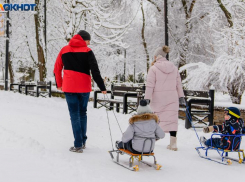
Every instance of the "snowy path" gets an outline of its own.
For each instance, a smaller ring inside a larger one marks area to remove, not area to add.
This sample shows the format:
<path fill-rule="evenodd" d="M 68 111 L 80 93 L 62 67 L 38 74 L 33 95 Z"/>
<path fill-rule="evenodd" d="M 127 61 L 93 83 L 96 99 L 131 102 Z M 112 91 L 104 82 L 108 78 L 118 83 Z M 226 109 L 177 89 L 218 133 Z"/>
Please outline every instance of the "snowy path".
<path fill-rule="evenodd" d="M 73 139 L 67 106 L 64 99 L 56 98 L 37 98 L 8 92 L 0 91 L 0 182 L 60 182 L 79 181 L 88 182 L 111 181 L 137 181 L 146 182 L 159 180 L 171 182 L 190 181 L 233 181 L 240 180 L 245 168 L 244 164 L 233 163 L 231 166 L 225 166 L 199 158 L 194 148 L 199 144 L 193 130 L 188 130 L 184 129 L 184 122 L 180 119 L 179 124 L 178 143 L 179 151 L 173 152 L 166 149 L 169 139 L 168 135 L 162 140 L 157 142 L 155 152 L 157 160 L 162 166 L 162 170 L 158 171 L 146 166 L 141 166 L 139 172 L 132 172 L 119 166 L 112 162 L 108 152 L 111 148 L 106 113 L 105 109 L 94 109 L 91 102 L 88 107 L 88 134 L 87 149 L 85 149 L 83 154 L 73 153 L 69 152 L 69 148 L 73 143 Z M 113 139 L 117 140 L 121 138 L 120 130 L 117 125 L 112 112 L 109 112 L 112 124 Z M 123 130 L 127 129 L 129 115 L 125 115 L 116 113 Z M 127 162 L 129 158 L 124 155 L 120 159 Z M 245 148 L 245 143 L 243 143 L 241 148 Z M 213 152 L 214 157 L 219 155 Z M 202 134 L 201 129 L 198 134 Z M 214 179 L 217 176 L 218 180 Z"/>

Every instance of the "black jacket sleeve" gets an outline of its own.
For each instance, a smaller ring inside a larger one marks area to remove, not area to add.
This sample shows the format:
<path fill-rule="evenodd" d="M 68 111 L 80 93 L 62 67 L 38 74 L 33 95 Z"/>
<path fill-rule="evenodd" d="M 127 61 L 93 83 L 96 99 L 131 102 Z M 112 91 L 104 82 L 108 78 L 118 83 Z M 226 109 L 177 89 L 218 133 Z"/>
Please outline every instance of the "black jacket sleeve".
<path fill-rule="evenodd" d="M 93 52 L 91 51 L 89 51 L 88 55 L 88 59 L 91 72 L 92 72 L 92 76 L 94 80 L 97 84 L 101 91 L 106 91 L 106 88 L 103 80 L 101 76 L 100 71 L 98 67 L 97 61 Z"/>

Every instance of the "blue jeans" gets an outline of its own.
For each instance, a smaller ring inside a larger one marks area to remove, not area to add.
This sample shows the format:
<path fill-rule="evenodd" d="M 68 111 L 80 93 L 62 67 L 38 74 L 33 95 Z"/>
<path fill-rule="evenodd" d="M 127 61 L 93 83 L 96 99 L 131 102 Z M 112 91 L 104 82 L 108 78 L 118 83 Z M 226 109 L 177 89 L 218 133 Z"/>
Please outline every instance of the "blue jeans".
<path fill-rule="evenodd" d="M 68 106 L 69 111 L 70 115 L 73 132 L 74 138 L 75 139 L 74 143 L 74 147 L 82 147 L 82 145 L 86 143 L 87 138 L 86 134 L 87 128 L 87 106 L 89 98 L 90 93 L 67 93 L 66 91 L 65 95 Z"/>

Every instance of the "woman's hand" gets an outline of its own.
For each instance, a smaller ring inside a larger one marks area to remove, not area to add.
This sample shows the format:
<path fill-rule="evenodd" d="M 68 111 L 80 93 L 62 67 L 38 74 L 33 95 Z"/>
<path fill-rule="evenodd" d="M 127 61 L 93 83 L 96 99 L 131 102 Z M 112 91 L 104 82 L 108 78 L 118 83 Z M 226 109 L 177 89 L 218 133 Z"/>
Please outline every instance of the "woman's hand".
<path fill-rule="evenodd" d="M 179 100 L 179 104 L 185 106 L 186 106 L 186 102 L 184 98 L 185 97 L 180 97 Z"/>

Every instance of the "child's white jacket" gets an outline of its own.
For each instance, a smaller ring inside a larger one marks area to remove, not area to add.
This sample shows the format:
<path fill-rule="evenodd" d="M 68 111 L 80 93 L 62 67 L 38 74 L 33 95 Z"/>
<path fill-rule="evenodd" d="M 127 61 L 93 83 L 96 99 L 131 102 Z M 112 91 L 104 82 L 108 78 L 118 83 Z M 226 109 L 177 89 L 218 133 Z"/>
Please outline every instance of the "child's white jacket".
<path fill-rule="evenodd" d="M 144 151 L 143 152 L 149 152 L 154 150 L 155 142 L 156 139 L 164 138 L 165 134 L 163 130 L 159 127 L 158 123 L 158 119 L 157 115 L 148 113 L 146 114 L 132 116 L 129 121 L 130 123 L 129 127 L 127 129 L 124 133 L 122 139 L 123 143 L 127 143 L 128 141 L 132 140 L 132 148 L 138 152 L 142 152 L 144 141 L 149 138 L 151 140 L 147 140 L 145 143 Z M 152 143 L 151 145 L 151 141 L 152 139 Z"/>

